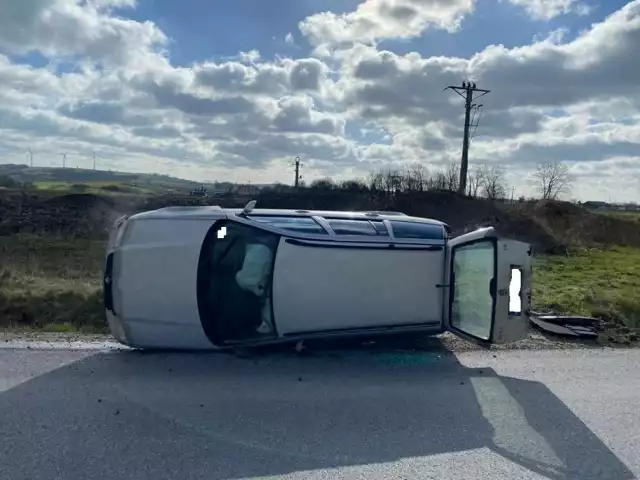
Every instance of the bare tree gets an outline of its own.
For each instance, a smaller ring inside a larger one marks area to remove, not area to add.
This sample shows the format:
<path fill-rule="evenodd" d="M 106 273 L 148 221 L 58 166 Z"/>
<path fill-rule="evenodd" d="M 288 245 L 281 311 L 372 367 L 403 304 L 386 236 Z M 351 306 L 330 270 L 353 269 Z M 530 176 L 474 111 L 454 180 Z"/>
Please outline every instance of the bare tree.
<path fill-rule="evenodd" d="M 399 192 L 403 190 L 404 182 L 404 177 L 403 172 L 397 170 L 391 171 L 390 169 L 388 176 L 389 192 L 394 194 Z"/>
<path fill-rule="evenodd" d="M 423 191 L 427 188 L 428 172 L 425 166 L 421 164 L 417 163 L 407 169 L 405 173 L 406 177 L 406 186 L 408 191 Z"/>
<path fill-rule="evenodd" d="M 467 191 L 468 195 L 474 198 L 478 196 L 480 189 L 482 181 L 482 170 L 478 168 L 474 168 L 473 170 L 469 172 L 467 184 Z"/>
<path fill-rule="evenodd" d="M 367 185 L 362 181 L 358 179 L 354 179 L 350 180 L 346 180 L 341 182 L 339 186 L 341 189 L 346 190 L 352 192 L 363 192 L 368 190 Z"/>
<path fill-rule="evenodd" d="M 428 178 L 427 183 L 427 190 L 446 190 L 448 185 L 447 181 L 447 177 L 443 171 L 436 171 L 433 175 Z"/>
<path fill-rule="evenodd" d="M 459 186 L 460 178 L 460 166 L 456 163 L 450 163 L 445 171 L 446 183 L 446 189 L 450 191 L 457 191 Z"/>
<path fill-rule="evenodd" d="M 495 200 L 505 198 L 507 187 L 506 182 L 504 179 L 504 172 L 499 168 L 495 166 L 490 167 L 485 165 L 478 170 L 479 180 L 479 185 L 482 191 L 482 194 L 487 198 Z"/>
<path fill-rule="evenodd" d="M 567 165 L 560 163 L 551 163 L 547 164 L 538 165 L 536 171 L 533 175 L 536 182 L 536 186 L 540 194 L 542 199 L 553 200 L 557 199 L 559 196 L 570 192 L 573 180 L 572 176 Z"/>
<path fill-rule="evenodd" d="M 404 186 L 404 177 L 403 172 L 398 170 L 388 169 L 380 173 L 381 177 L 381 189 L 387 193 L 391 195 L 396 193 L 402 190 Z"/>
<path fill-rule="evenodd" d="M 319 179 L 315 180 L 311 183 L 310 188 L 321 190 L 332 190 L 336 187 L 335 186 L 334 182 L 329 178 L 322 178 L 324 179 Z"/>
<path fill-rule="evenodd" d="M 380 191 L 384 190 L 384 174 L 381 172 L 372 172 L 369 176 L 367 181 L 370 191 Z"/>
<path fill-rule="evenodd" d="M 393 193 L 395 185 L 395 171 L 391 170 L 392 169 L 388 169 L 382 172 L 382 181 L 383 189 L 385 193 L 389 194 Z"/>

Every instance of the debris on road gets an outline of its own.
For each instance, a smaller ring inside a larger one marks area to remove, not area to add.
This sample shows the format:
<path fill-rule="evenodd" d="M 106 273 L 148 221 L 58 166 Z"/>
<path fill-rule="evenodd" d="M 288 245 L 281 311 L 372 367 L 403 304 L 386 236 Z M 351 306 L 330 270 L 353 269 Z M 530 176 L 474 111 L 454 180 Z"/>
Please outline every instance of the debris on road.
<path fill-rule="evenodd" d="M 534 329 L 544 334 L 549 334 L 561 337 L 570 338 L 578 340 L 594 340 L 601 344 L 631 345 L 640 339 L 640 333 L 638 329 L 634 329 L 612 322 L 599 318 L 582 316 L 562 315 L 547 313 L 532 312 L 530 322 Z"/>
<path fill-rule="evenodd" d="M 563 322 L 561 318 L 555 317 L 531 317 L 530 320 L 531 324 L 545 332 L 560 335 L 584 338 L 598 338 L 598 329 L 593 324 L 585 325 L 577 325 Z"/>

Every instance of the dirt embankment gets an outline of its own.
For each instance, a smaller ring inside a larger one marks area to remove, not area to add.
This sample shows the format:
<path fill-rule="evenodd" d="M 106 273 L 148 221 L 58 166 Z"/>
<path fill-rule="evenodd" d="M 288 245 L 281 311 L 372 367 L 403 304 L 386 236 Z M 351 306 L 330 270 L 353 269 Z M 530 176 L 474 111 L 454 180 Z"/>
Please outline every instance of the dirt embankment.
<path fill-rule="evenodd" d="M 522 209 L 524 215 L 532 219 L 553 235 L 559 243 L 575 248 L 600 247 L 610 245 L 640 247 L 640 224 L 631 218 L 621 218 L 595 213 L 576 205 L 564 202 L 538 202 L 524 205 Z"/>
<path fill-rule="evenodd" d="M 55 196 L 49 196 L 14 194 L 0 196 L 0 235 L 25 234 L 40 234 L 81 238 L 99 238 L 105 235 L 108 227 L 118 216 L 117 208 L 112 198 L 88 194 L 70 194 Z"/>
<path fill-rule="evenodd" d="M 264 192 L 257 197 L 259 208 L 290 208 L 336 210 L 391 210 L 440 220 L 451 226 L 453 236 L 484 226 L 495 226 L 503 235 L 529 242 L 539 253 L 562 253 L 574 249 L 615 245 L 640 247 L 640 226 L 637 222 L 593 213 L 579 206 L 562 202 L 529 202 L 512 205 L 506 205 L 483 199 L 468 198 L 449 192 L 416 192 L 391 196 L 377 193 L 365 192 L 303 190 L 293 193 Z M 17 193 L 9 194 L 0 195 L 0 235 L 23 233 L 69 236 L 80 238 L 104 238 L 114 219 L 122 215 L 174 205 L 218 204 L 224 207 L 242 207 L 250 197 L 234 196 L 203 199 L 191 197 L 163 196 L 101 196 L 89 194 L 43 195 Z"/>

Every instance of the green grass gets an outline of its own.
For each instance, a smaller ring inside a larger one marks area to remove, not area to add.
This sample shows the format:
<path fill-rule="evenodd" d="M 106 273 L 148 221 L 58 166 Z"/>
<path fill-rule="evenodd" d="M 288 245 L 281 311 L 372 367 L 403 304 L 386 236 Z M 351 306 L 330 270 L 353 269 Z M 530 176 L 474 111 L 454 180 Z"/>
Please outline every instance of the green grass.
<path fill-rule="evenodd" d="M 16 329 L 30 328 L 58 332 L 78 331 L 89 333 L 107 331 L 102 302 L 101 282 L 105 248 L 105 242 L 20 235 L 0 238 L 0 327 Z"/>
<path fill-rule="evenodd" d="M 77 182 L 61 181 L 35 181 L 34 186 L 38 189 L 62 194 L 65 193 L 77 193 L 108 194 L 150 194 L 155 192 L 159 189 L 148 186 L 142 186 L 128 182 L 106 181 L 81 181 Z"/>
<path fill-rule="evenodd" d="M 640 211 L 619 211 L 615 212 L 609 212 L 603 213 L 606 215 L 617 218 L 634 221 L 640 224 Z"/>
<path fill-rule="evenodd" d="M 534 266 L 534 285 L 533 298 L 534 308 L 538 310 L 551 309 L 560 313 L 596 316 L 633 328 L 640 328 L 640 248 L 616 248 L 608 251 L 591 250 L 570 256 L 548 256 L 536 258 Z"/>

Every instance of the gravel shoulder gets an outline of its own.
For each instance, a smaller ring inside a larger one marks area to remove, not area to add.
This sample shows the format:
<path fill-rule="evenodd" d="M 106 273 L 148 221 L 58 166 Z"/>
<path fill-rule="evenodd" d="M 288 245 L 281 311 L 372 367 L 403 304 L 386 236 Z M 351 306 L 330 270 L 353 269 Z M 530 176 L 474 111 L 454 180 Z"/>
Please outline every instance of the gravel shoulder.
<path fill-rule="evenodd" d="M 55 333 L 20 331 L 2 331 L 0 335 L 0 348 L 51 349 L 84 350 L 99 349 L 128 349 L 128 347 L 119 344 L 108 334 Z M 311 345 L 311 350 L 317 346 L 323 349 L 327 348 L 357 348 L 362 345 L 366 348 L 411 351 L 429 351 L 444 350 L 454 352 L 462 352 L 487 350 L 479 346 L 464 340 L 451 333 L 446 333 L 436 336 L 418 336 L 406 337 L 394 336 L 363 340 L 332 341 L 328 343 L 323 341 L 318 345 Z M 588 341 L 575 340 L 547 335 L 531 330 L 527 339 L 512 344 L 493 346 L 491 350 L 501 351 L 508 350 L 557 350 L 580 349 L 628 348 L 638 348 L 638 343 L 621 346 L 600 343 L 592 340 Z"/>

